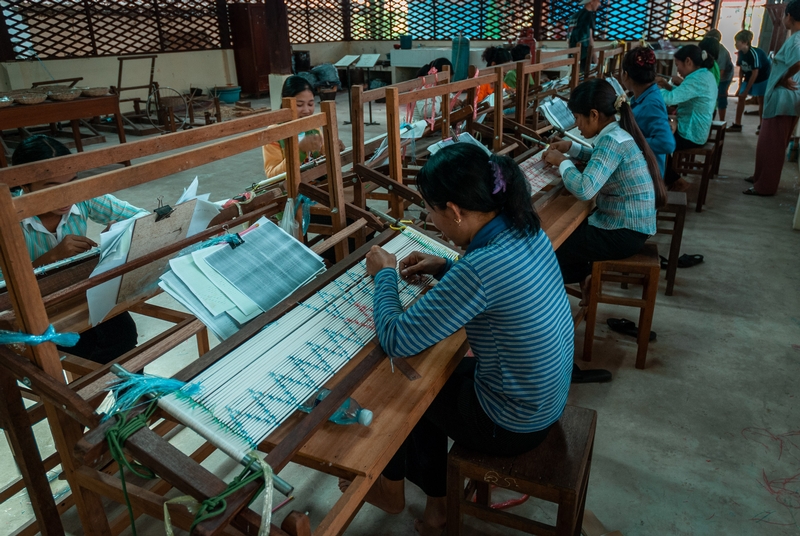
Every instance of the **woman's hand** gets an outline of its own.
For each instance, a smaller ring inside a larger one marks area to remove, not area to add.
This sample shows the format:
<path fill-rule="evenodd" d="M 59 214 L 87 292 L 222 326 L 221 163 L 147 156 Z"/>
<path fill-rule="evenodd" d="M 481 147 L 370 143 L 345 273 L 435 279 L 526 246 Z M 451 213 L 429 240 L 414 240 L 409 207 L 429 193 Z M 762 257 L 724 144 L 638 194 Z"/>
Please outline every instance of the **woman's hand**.
<path fill-rule="evenodd" d="M 444 258 L 434 255 L 414 251 L 405 258 L 400 261 L 400 275 L 404 278 L 412 280 L 418 279 L 420 275 L 425 274 L 435 275 L 440 272 L 447 262 Z"/>
<path fill-rule="evenodd" d="M 344 143 L 340 138 L 338 141 L 339 152 L 343 152 L 346 148 L 345 144 Z"/>
<path fill-rule="evenodd" d="M 567 157 L 557 149 L 553 149 L 551 145 L 551 148 L 544 152 L 543 158 L 547 163 L 555 166 L 559 166 Z"/>
<path fill-rule="evenodd" d="M 66 235 L 59 244 L 49 251 L 36 259 L 33 263 L 33 267 L 38 267 L 77 255 L 97 246 L 95 242 L 85 236 L 75 235 Z"/>
<path fill-rule="evenodd" d="M 299 142 L 299 149 L 306 153 L 321 152 L 323 145 L 323 141 L 322 137 L 318 132 L 313 134 L 306 134 Z"/>
<path fill-rule="evenodd" d="M 549 148 L 551 150 L 555 150 L 561 153 L 566 153 L 570 150 L 572 146 L 572 142 L 568 140 L 562 140 L 558 140 L 550 143 Z"/>
<path fill-rule="evenodd" d="M 396 256 L 388 252 L 379 246 L 373 246 L 370 251 L 366 255 L 366 270 L 369 275 L 374 276 L 380 271 L 385 268 L 390 268 L 394 270 L 397 265 Z"/>
<path fill-rule="evenodd" d="M 672 85 L 671 87 L 670 81 L 661 77 L 657 77 L 656 82 L 659 87 L 663 89 L 671 89 Z"/>
<path fill-rule="evenodd" d="M 793 77 L 784 77 L 779 81 L 777 85 L 784 87 L 792 91 L 798 90 L 798 85 L 796 81 L 795 81 Z"/>

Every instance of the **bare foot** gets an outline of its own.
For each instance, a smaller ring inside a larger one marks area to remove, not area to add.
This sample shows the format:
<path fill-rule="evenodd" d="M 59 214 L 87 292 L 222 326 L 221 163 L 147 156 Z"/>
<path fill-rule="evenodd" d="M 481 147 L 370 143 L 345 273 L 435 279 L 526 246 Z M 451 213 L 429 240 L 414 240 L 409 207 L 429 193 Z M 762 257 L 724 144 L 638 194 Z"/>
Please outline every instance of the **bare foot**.
<path fill-rule="evenodd" d="M 584 307 L 588 306 L 590 295 L 589 297 L 591 286 L 591 274 L 585 278 L 585 279 L 580 285 L 582 297 L 581 301 L 579 303 L 579 307 Z"/>
<path fill-rule="evenodd" d="M 444 524 L 440 526 L 436 527 L 429 525 L 424 521 L 420 519 L 415 519 L 414 523 L 415 531 L 422 536 L 440 536 L 444 533 L 446 525 Z"/>
<path fill-rule="evenodd" d="M 398 514 L 402 512 L 405 506 L 404 487 L 404 481 L 395 481 L 389 480 L 381 475 L 375 482 L 365 496 L 364 501 L 390 514 Z M 338 485 L 340 490 L 344 493 L 352 483 L 340 477 Z"/>

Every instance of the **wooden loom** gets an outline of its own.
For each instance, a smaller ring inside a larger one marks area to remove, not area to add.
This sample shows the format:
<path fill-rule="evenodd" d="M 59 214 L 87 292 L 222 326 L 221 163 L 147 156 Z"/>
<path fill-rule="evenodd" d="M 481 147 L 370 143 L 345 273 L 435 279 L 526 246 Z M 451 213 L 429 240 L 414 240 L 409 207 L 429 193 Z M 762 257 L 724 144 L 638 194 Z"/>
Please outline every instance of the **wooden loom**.
<path fill-rule="evenodd" d="M 50 323 L 44 304 L 82 293 L 86 288 L 144 264 L 149 258 L 169 254 L 174 251 L 158 251 L 146 259 L 130 262 L 120 268 L 62 290 L 43 299 L 32 272 L 18 222 L 22 219 L 68 202 L 74 202 L 110 191 L 156 179 L 177 169 L 196 166 L 257 147 L 284 137 L 289 137 L 289 145 L 297 142 L 296 134 L 304 129 L 335 123 L 335 113 L 329 105 L 327 112 L 272 129 L 263 130 L 221 142 L 211 151 L 199 148 L 59 187 L 12 199 L 7 185 L 0 186 L 4 216 L 2 244 L 3 269 L 10 283 L 11 299 L 21 330 L 28 332 L 40 332 Z M 54 407 L 52 397 L 43 406 L 49 418 L 64 469 L 75 493 L 76 502 L 82 519 L 98 515 L 99 501 L 93 488 L 76 482 L 76 464 L 72 456 L 70 444 L 74 444 L 81 436 L 81 425 L 94 426 L 97 419 L 83 411 L 92 407 L 87 401 L 95 398 L 102 388 L 98 386 L 108 379 L 108 366 L 91 375 L 94 383 L 83 382 L 79 395 L 64 388 L 54 400 L 60 402 Z M 28 448 L 21 459 L 21 469 L 27 480 L 36 480 L 38 474 L 38 482 L 26 482 L 39 519 L 49 520 L 45 533 L 61 533 L 57 514 L 53 517 L 52 501 L 41 464 L 33 449 Z M 144 365 L 193 334 L 192 327 L 182 323 L 180 329 L 126 360 L 130 369 L 139 371 Z M 63 174 L 65 169 L 76 169 L 86 158 L 78 160 L 74 157 L 98 156 L 93 153 L 86 153 L 17 168 L 36 177 L 47 172 Z M 58 355 L 51 344 L 45 344 L 32 350 L 32 357 L 44 372 L 59 382 L 64 382 Z M 23 426 L 13 431 L 15 446 L 35 444 L 29 428 Z M 338 191 L 317 194 L 334 207 L 344 206 Z M 207 129 L 179 134 L 185 142 L 210 134 Z M 62 399 L 69 402 L 77 421 L 72 421 L 58 408 Z M 219 226 L 195 238 L 182 241 L 178 246 L 183 247 L 221 230 Z M 339 233 L 318 250 L 338 244 L 347 236 Z M 329 176 L 336 177 L 339 172 L 335 157 L 329 160 Z M 274 112 L 273 118 L 291 119 L 293 110 Z M 291 169 L 292 184 L 299 183 L 297 169 Z M 16 418 L 25 414 L 17 397 Z M 133 150 L 135 143 L 127 146 L 112 148 L 115 156 L 118 149 Z M 105 529 L 97 529 L 96 533 L 109 534 L 108 522 L 104 520 Z M 281 207 L 275 204 L 270 213 L 276 213 Z M 153 140 L 145 140 L 139 143 L 144 146 Z M 86 532 L 95 533 L 93 524 Z M 254 216 L 270 211 L 260 210 Z M 259 118 L 244 118 L 244 122 Z"/>

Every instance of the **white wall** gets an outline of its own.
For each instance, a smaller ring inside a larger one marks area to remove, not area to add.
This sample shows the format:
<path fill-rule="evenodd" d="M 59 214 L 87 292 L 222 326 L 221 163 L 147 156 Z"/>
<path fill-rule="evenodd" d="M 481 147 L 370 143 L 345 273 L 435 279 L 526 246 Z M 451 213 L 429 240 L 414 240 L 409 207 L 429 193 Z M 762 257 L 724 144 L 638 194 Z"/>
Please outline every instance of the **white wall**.
<path fill-rule="evenodd" d="M 5 90 L 29 88 L 33 82 L 44 81 L 52 78 L 57 79 L 82 76 L 83 80 L 77 85 L 86 86 L 106 86 L 117 85 L 119 65 L 117 57 L 83 58 L 0 63 L 0 91 Z M 205 88 L 237 83 L 235 63 L 232 50 L 211 50 L 207 51 L 181 52 L 159 54 L 156 60 L 154 80 L 161 86 L 171 87 L 181 92 L 188 92 L 189 86 Z M 149 80 L 149 60 L 125 61 L 122 86 L 146 85 Z M 134 91 L 122 97 L 136 96 Z M 147 92 L 143 91 L 141 95 L 146 97 Z"/>

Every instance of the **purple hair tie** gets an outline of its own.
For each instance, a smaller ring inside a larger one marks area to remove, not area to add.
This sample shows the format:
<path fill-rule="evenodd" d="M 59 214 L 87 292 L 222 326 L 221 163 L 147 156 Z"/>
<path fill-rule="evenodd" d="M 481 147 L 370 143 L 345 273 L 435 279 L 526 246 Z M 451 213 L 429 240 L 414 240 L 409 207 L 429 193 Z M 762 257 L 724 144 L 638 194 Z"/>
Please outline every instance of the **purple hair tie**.
<path fill-rule="evenodd" d="M 503 176 L 502 171 L 498 163 L 490 160 L 490 165 L 492 169 L 495 179 L 494 180 L 494 188 L 491 194 L 496 194 L 501 191 L 506 192 L 506 182 Z"/>

